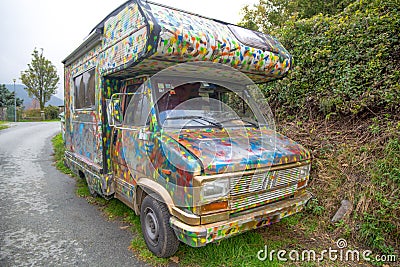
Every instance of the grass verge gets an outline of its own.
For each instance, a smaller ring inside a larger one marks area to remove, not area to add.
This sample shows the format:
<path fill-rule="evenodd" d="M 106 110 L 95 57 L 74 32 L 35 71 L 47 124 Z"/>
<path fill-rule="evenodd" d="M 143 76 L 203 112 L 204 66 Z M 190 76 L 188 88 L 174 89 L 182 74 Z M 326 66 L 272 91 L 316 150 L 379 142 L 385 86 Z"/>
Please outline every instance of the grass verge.
<path fill-rule="evenodd" d="M 297 228 L 303 229 L 306 235 L 319 240 L 324 247 L 329 247 L 330 240 L 346 239 L 349 245 L 363 250 L 372 250 L 375 255 L 399 255 L 400 239 L 400 182 L 400 121 L 398 117 L 388 114 L 381 114 L 374 118 L 354 119 L 335 121 L 324 120 L 283 122 L 280 131 L 286 135 L 304 145 L 311 151 L 313 156 L 312 179 L 309 184 L 309 189 L 316 195 L 307 211 L 300 219 Z M 349 200 L 353 206 L 347 215 L 340 221 L 332 224 L 331 219 L 344 199 Z"/>
<path fill-rule="evenodd" d="M 4 121 L 0 121 L 0 130 L 3 130 L 9 128 L 8 124 L 6 124 L 8 123 Z"/>
<path fill-rule="evenodd" d="M 64 174 L 73 175 L 72 171 L 64 165 L 64 150 L 65 152 L 64 143 L 61 133 L 52 138 L 52 142 L 54 151 L 54 155 L 56 168 Z"/>

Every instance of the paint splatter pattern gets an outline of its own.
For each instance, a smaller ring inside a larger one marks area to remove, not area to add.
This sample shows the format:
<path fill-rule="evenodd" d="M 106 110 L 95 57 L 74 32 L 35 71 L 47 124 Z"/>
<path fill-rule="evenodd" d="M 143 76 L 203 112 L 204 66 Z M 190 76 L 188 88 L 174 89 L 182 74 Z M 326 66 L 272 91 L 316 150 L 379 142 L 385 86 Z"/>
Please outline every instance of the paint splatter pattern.
<path fill-rule="evenodd" d="M 251 230 L 266 226 L 279 221 L 283 218 L 301 211 L 306 203 L 306 200 L 303 199 L 294 204 L 292 207 L 273 213 L 273 215 L 259 213 L 255 216 L 250 215 L 245 219 L 237 220 L 230 223 L 216 226 L 213 227 L 209 226 L 202 227 L 194 231 L 185 230 L 180 227 L 180 223 L 176 219 L 172 219 L 171 223 L 173 228 L 176 232 L 179 240 L 193 247 L 198 247 L 205 246 L 206 244 L 218 241 L 235 235 L 241 233 Z"/>
<path fill-rule="evenodd" d="M 255 128 L 245 128 L 245 130 L 230 130 L 229 132 L 224 129 L 208 128 L 210 129 L 184 129 L 180 131 L 168 131 L 169 135 L 202 161 L 208 163 L 204 168 L 205 174 L 215 174 L 248 170 L 269 167 L 273 165 L 289 164 L 310 159 L 310 153 L 297 143 L 279 134 L 274 133 L 269 130 L 262 130 Z M 275 136 L 275 140 L 270 138 Z M 206 144 L 210 141 L 210 145 Z"/>
<path fill-rule="evenodd" d="M 265 35 L 272 45 L 268 46 L 274 51 L 266 51 L 244 45 L 238 41 L 229 28 L 225 25 L 212 20 L 154 5 L 150 5 L 151 10 L 157 22 L 161 27 L 160 38 L 156 52 L 152 57 L 162 60 L 166 60 L 180 61 L 184 60 L 197 61 L 197 60 L 210 61 L 229 65 L 235 68 L 248 72 L 262 72 L 263 74 L 272 78 L 278 78 L 288 71 L 291 65 L 291 57 L 283 47 L 273 38 Z"/>

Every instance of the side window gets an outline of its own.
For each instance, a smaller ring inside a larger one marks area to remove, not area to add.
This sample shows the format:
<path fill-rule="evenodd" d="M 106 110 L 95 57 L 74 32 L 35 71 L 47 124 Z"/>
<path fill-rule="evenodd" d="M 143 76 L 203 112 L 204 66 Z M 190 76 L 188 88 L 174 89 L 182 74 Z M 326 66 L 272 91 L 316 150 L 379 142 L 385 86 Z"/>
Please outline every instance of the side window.
<path fill-rule="evenodd" d="M 137 122 L 139 123 L 139 126 L 143 126 L 148 124 L 149 120 L 148 120 L 150 113 L 150 105 L 148 95 L 142 95 L 141 105 L 141 110 L 138 110 L 138 115 L 136 121 Z"/>
<path fill-rule="evenodd" d="M 81 106 L 80 101 L 81 97 L 82 99 L 81 90 L 81 86 L 80 86 L 82 78 L 83 77 L 79 76 L 75 78 L 74 79 L 74 93 L 75 107 L 80 106 Z"/>
<path fill-rule="evenodd" d="M 125 95 L 123 99 L 122 110 L 124 118 L 126 113 L 128 106 L 133 97 L 133 95 Z M 141 85 L 142 84 L 135 84 L 127 86 L 127 87 L 125 91 L 127 93 L 136 93 L 138 89 Z"/>
<path fill-rule="evenodd" d="M 125 114 L 125 124 L 131 126 L 144 126 L 149 124 L 150 106 L 149 96 L 148 95 L 143 93 L 143 90 L 140 90 L 140 93 L 133 96 L 130 102 L 127 110 Z"/>
<path fill-rule="evenodd" d="M 77 109 L 90 108 L 94 108 L 95 104 L 95 69 L 92 69 L 74 78 L 74 84 L 75 108 Z"/>

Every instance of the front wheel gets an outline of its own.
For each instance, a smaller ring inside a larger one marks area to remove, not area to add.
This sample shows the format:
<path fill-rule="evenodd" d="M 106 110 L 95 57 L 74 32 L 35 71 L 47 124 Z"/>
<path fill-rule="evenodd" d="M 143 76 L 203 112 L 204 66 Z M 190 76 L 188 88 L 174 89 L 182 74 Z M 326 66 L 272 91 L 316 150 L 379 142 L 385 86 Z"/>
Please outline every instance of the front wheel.
<path fill-rule="evenodd" d="M 178 250 L 179 242 L 173 230 L 169 224 L 170 214 L 166 205 L 158 201 L 154 198 L 149 195 L 144 198 L 141 207 L 141 214 L 140 216 L 142 232 L 147 246 L 151 252 L 155 254 L 158 257 L 166 258 L 172 256 Z"/>

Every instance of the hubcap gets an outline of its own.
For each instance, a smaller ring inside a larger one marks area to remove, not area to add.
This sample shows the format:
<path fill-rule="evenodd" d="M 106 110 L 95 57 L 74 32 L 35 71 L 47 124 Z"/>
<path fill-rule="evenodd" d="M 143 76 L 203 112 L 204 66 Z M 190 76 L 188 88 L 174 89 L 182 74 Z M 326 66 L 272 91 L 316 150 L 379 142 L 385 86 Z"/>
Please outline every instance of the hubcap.
<path fill-rule="evenodd" d="M 145 223 L 145 228 L 146 234 L 149 238 L 149 240 L 152 244 L 152 245 L 156 246 L 158 242 L 159 232 L 159 227 L 157 218 L 154 212 L 151 208 L 146 208 Z"/>

